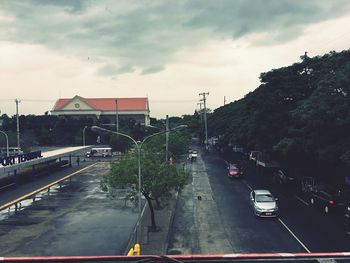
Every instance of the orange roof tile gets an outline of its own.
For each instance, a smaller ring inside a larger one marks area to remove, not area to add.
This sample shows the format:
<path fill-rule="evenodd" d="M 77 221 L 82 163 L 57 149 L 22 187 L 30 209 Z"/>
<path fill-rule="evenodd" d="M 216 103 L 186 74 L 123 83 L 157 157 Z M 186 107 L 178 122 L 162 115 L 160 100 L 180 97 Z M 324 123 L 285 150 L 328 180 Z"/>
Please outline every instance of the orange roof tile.
<path fill-rule="evenodd" d="M 116 109 L 116 99 L 117 99 L 118 105 L 118 110 L 126 111 L 131 110 L 148 110 L 148 107 L 147 98 L 88 98 L 79 97 L 80 99 L 84 101 L 93 108 L 97 110 L 106 111 L 115 111 Z M 74 99 L 75 98 L 69 99 L 65 98 L 63 99 L 59 99 L 55 104 L 54 109 L 55 111 L 60 110 L 70 101 Z"/>

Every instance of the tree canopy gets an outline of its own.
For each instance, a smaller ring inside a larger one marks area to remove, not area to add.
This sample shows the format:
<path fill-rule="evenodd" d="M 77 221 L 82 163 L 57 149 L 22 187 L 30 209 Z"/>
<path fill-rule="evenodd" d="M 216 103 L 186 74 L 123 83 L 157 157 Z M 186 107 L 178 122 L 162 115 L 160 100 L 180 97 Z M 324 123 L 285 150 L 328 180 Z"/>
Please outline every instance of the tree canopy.
<path fill-rule="evenodd" d="M 174 190 L 180 190 L 184 185 L 186 181 L 186 175 L 182 167 L 165 160 L 165 152 L 164 147 L 165 137 L 160 135 L 152 138 L 145 143 L 141 151 L 141 174 L 142 180 L 141 193 L 147 200 L 151 213 L 152 229 L 156 229 L 156 224 L 155 220 L 152 200 L 156 201 L 157 204 L 160 205 L 160 201 L 169 198 Z M 104 179 L 102 183 L 103 189 L 110 190 L 124 188 L 128 189 L 128 197 L 133 200 L 137 201 L 138 185 L 138 173 L 137 150 L 133 147 L 119 159 L 112 163 L 111 171 Z M 170 134 L 169 143 L 170 156 L 175 156 L 184 153 L 187 148 L 188 138 L 176 132 Z"/>
<path fill-rule="evenodd" d="M 312 171 L 313 175 L 323 177 L 323 179 L 335 180 L 335 176 L 341 178 L 346 172 L 350 163 L 350 65 L 350 50 L 340 52 L 331 52 L 324 55 L 311 58 L 305 55 L 301 57 L 302 61 L 293 65 L 272 70 L 260 75 L 261 85 L 254 91 L 249 93 L 242 99 L 216 109 L 209 119 L 209 128 L 212 135 L 220 136 L 225 143 L 237 144 L 245 146 L 249 149 L 264 149 L 273 151 L 282 162 L 289 167 L 301 166 L 301 173 L 308 173 Z"/>

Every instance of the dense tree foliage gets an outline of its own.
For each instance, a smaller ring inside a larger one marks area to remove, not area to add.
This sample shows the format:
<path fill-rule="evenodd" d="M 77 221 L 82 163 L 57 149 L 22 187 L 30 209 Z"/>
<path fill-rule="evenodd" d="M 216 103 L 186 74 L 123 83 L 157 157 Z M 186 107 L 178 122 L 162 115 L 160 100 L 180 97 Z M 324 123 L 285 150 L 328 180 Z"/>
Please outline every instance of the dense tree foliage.
<path fill-rule="evenodd" d="M 212 135 L 221 136 L 223 142 L 245 146 L 249 149 L 261 149 L 273 151 L 282 164 L 294 172 L 297 176 L 306 175 L 318 176 L 330 181 L 341 180 L 349 169 L 350 161 L 350 50 L 338 53 L 331 52 L 321 57 L 317 56 L 312 58 L 305 56 L 301 57 L 302 61 L 287 67 L 276 69 L 260 75 L 261 84 L 255 91 L 248 94 L 242 99 L 217 109 L 209 119 L 209 125 Z"/>

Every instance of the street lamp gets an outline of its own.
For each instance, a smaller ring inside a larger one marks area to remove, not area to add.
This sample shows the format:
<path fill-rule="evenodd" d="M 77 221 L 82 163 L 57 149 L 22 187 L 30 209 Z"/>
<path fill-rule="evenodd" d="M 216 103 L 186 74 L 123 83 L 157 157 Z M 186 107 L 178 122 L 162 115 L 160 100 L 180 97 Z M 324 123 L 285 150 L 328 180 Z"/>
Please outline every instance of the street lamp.
<path fill-rule="evenodd" d="M 86 125 L 83 129 L 83 146 L 85 146 L 85 132 L 86 128 L 88 128 Z"/>
<path fill-rule="evenodd" d="M 0 133 L 3 133 L 5 135 L 6 139 L 6 145 L 7 153 L 7 157 L 9 157 L 9 147 L 8 140 L 8 136 L 5 132 L 0 130 Z"/>
<path fill-rule="evenodd" d="M 138 210 L 139 214 L 138 218 L 137 237 L 137 243 L 139 244 L 141 240 L 141 209 L 142 211 L 141 204 L 141 149 L 146 140 L 155 136 L 165 133 L 169 131 L 176 131 L 187 127 L 187 125 L 180 125 L 176 127 L 169 130 L 165 130 L 160 132 L 155 133 L 146 137 L 141 141 L 137 141 L 130 136 L 126 134 L 102 128 L 98 126 L 92 126 L 91 129 L 92 131 L 106 133 L 111 133 L 119 135 L 127 138 L 133 141 L 137 149 L 138 157 Z"/>

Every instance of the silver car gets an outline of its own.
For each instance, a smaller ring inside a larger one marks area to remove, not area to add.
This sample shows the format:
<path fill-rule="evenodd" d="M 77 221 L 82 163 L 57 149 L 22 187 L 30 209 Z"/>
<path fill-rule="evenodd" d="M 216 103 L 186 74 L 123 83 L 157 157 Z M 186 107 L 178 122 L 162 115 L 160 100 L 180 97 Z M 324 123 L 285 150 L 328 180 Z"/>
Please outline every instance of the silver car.
<path fill-rule="evenodd" d="M 266 190 L 252 190 L 250 194 L 250 202 L 253 208 L 255 215 L 262 217 L 274 217 L 278 216 L 278 207 L 276 202 L 278 198 L 274 198 L 270 191 Z"/>

